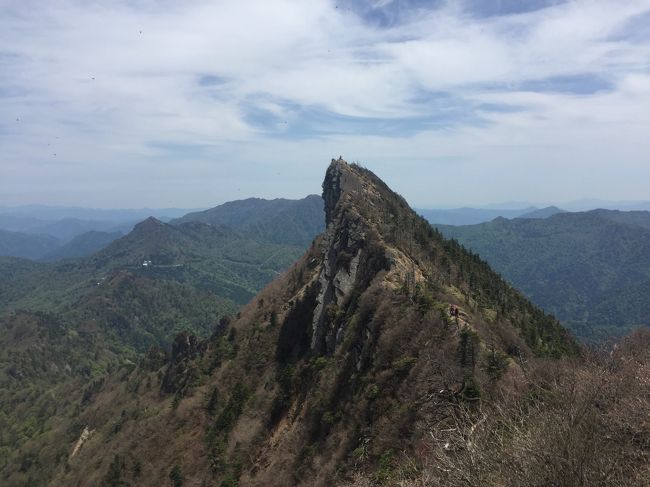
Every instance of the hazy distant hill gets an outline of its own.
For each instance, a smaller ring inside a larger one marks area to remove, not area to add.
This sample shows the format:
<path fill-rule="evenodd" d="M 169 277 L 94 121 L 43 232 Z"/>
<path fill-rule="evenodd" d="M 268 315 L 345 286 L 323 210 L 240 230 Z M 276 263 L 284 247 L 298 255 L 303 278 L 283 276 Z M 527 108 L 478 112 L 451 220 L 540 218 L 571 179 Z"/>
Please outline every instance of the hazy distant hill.
<path fill-rule="evenodd" d="M 497 217 L 512 218 L 520 217 L 521 215 L 528 214 L 537 210 L 534 206 L 521 209 L 479 209 L 467 208 L 447 209 L 416 209 L 416 211 L 432 224 L 457 225 L 467 225 L 476 224 L 492 220 Z"/>
<path fill-rule="evenodd" d="M 167 208 L 161 208 L 153 209 L 149 208 L 133 209 L 107 209 L 74 207 L 39 205 L 22 205 L 24 206 L 0 207 L 0 218 L 4 216 L 10 216 L 36 219 L 42 221 L 57 221 L 65 219 L 93 220 L 122 222 L 127 221 L 140 221 L 150 216 L 158 218 L 175 218 L 197 209 Z"/>
<path fill-rule="evenodd" d="M 58 239 L 62 245 L 77 236 L 90 231 L 100 231 L 113 232 L 118 231 L 129 232 L 138 220 L 123 221 L 115 220 L 87 220 L 75 218 L 68 218 L 57 220 L 44 220 L 28 216 L 0 214 L 0 229 L 25 233 L 35 235 L 48 235 Z"/>
<path fill-rule="evenodd" d="M 60 243 L 56 238 L 48 235 L 32 235 L 24 233 L 0 230 L 0 256 L 23 257 L 21 258 L 37 259 L 59 247 Z"/>
<path fill-rule="evenodd" d="M 69 242 L 74 238 L 88 232 L 126 233 L 130 232 L 136 223 L 150 216 L 156 217 L 164 221 L 186 214 L 188 210 L 178 208 L 121 210 L 101 209 L 70 207 L 56 207 L 35 205 L 12 207 L 0 207 L 0 229 L 34 235 L 50 235 L 59 241 L 59 245 L 63 245 Z M 47 249 L 42 253 L 30 253 L 29 257 L 34 259 L 45 258 L 50 258 L 49 254 L 52 249 Z M 85 254 L 63 249 L 63 254 L 72 256 Z M 74 243 L 72 248 L 80 243 Z M 92 246 L 87 247 L 92 250 Z"/>
<path fill-rule="evenodd" d="M 0 230 L 0 256 L 18 257 L 36 260 L 56 260 L 64 258 L 79 257 L 91 254 L 99 250 L 124 234 L 120 232 L 113 232 L 89 231 L 76 236 L 67 242 L 48 234 L 35 234 Z"/>
<path fill-rule="evenodd" d="M 517 218 L 540 219 L 547 218 L 556 214 L 566 212 L 566 211 L 554 206 L 550 206 L 548 207 L 539 209 L 528 212 L 518 216 Z"/>
<path fill-rule="evenodd" d="M 583 199 L 562 203 L 560 206 L 570 211 L 590 211 L 594 209 L 604 209 L 626 211 L 650 211 L 650 201 L 615 201 L 595 199 Z"/>
<path fill-rule="evenodd" d="M 212 225 L 223 225 L 232 228 L 253 239 L 273 243 L 306 246 L 310 244 L 314 237 L 324 230 L 323 200 L 319 195 L 311 195 L 301 200 L 278 199 L 270 200 L 254 198 L 229 202 L 208 210 L 188 214 L 181 218 L 171 221 L 172 225 L 193 221 L 206 223 Z"/>
<path fill-rule="evenodd" d="M 87 256 L 100 250 L 125 234 L 118 232 L 112 232 L 90 231 L 76 236 L 69 242 L 42 256 L 41 259 L 51 261 L 67 258 L 80 257 Z"/>
<path fill-rule="evenodd" d="M 17 232 L 32 233 L 32 229 L 45 225 L 49 223 L 47 220 L 43 220 L 30 216 L 26 216 L 0 213 L 0 229 Z"/>
<path fill-rule="evenodd" d="M 111 231 L 121 223 L 115 221 L 95 220 L 84 220 L 73 218 L 67 218 L 57 221 L 44 223 L 27 229 L 27 233 L 35 233 L 51 235 L 57 238 L 63 243 L 67 243 L 75 237 L 91 231 L 106 232 Z M 131 228 L 136 222 L 134 221 L 129 223 Z"/>
<path fill-rule="evenodd" d="M 650 219 L 648 216 L 650 212 L 646 211 L 631 211 L 605 210 L 599 209 L 592 212 L 603 218 L 614 222 L 627 224 L 635 226 L 639 226 L 650 229 Z"/>
<path fill-rule="evenodd" d="M 555 315 L 579 335 L 586 338 L 601 337 L 624 332 L 631 327 L 643 324 L 650 325 L 650 295 L 646 292 L 650 287 L 650 212 L 626 212 L 602 210 L 579 213 L 560 213 L 545 219 L 497 219 L 491 222 L 468 226 L 437 226 L 445 236 L 454 238 L 486 260 L 534 302 Z"/>
<path fill-rule="evenodd" d="M 49 260 L 87 255 L 102 248 L 122 234 L 129 233 L 137 222 L 134 218 L 139 215 L 149 216 L 148 213 L 167 214 L 161 221 L 168 221 L 170 216 L 176 216 L 185 211 L 180 209 L 140 210 L 105 210 L 78 208 L 35 206 L 0 208 L 0 228 L 13 232 L 22 232 L 22 236 L 0 236 L 0 255 Z M 237 238 L 272 244 L 286 245 L 304 248 L 325 228 L 322 197 L 313 195 L 300 200 L 275 199 L 269 200 L 254 198 L 230 202 L 208 210 L 189 213 L 173 221 L 174 225 L 189 222 L 199 222 L 215 226 L 228 227 L 237 231 Z M 101 217 L 106 219 L 85 219 Z"/>

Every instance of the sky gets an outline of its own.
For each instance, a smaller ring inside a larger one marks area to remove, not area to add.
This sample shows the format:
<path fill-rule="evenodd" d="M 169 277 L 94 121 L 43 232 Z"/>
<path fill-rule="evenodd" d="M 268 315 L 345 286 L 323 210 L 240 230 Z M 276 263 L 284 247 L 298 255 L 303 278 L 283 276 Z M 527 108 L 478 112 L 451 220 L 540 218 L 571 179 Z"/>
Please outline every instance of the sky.
<path fill-rule="evenodd" d="M 298 198 L 319 192 L 325 169 L 332 158 L 342 157 L 372 170 L 416 207 L 478 206 L 508 201 L 555 203 L 585 198 L 650 201 L 650 0 L 401 0 L 182 0 L 0 0 L 0 205 L 45 204 L 96 207 L 208 207 L 249 196 Z"/>

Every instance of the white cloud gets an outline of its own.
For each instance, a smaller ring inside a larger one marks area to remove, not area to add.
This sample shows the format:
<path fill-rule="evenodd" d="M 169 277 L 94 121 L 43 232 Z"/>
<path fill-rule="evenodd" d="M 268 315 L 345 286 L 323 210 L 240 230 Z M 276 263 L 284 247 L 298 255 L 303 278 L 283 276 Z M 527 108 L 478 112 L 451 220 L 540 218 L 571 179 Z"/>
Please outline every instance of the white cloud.
<path fill-rule="evenodd" d="M 156 2 L 58 0 L 45 3 L 30 1 L 0 6 L 0 159 L 2 204 L 35 201 L 112 205 L 113 194 L 78 189 L 98 185 L 98 179 L 124 188 L 126 203 L 134 205 L 171 204 L 161 195 L 178 190 L 176 205 L 208 205 L 256 191 L 266 196 L 315 192 L 328 157 L 340 154 L 373 163 L 391 175 L 404 194 L 421 204 L 466 201 L 479 196 L 492 201 L 515 198 L 513 187 L 527 184 L 526 168 L 541 176 L 539 166 L 578 177 L 586 166 L 606 172 L 624 157 L 629 172 L 646 175 L 650 118 L 650 42 L 626 41 L 625 30 L 634 17 L 650 11 L 650 1 L 578 0 L 527 13 L 484 17 L 470 15 L 454 2 L 433 11 L 418 10 L 407 22 L 383 28 L 329 1 L 280 0 Z M 612 89 L 580 94 L 524 91 L 526 81 L 592 73 L 607 80 Z M 477 180 L 452 190 L 443 184 L 433 196 L 417 175 L 433 173 L 432 166 L 445 177 L 477 175 Z M 409 130 L 389 134 L 377 123 L 364 125 L 363 118 L 404 121 Z M 362 135 L 346 134 L 347 125 L 338 125 L 338 117 L 358 117 Z M 508 172 L 519 184 L 488 180 L 495 167 Z M 561 183 L 539 189 L 540 199 L 559 199 Z M 598 196 L 622 198 L 626 195 L 595 181 L 580 196 L 606 187 L 610 194 Z M 304 114 L 311 111 L 325 118 L 323 133 Z M 443 113 L 432 97 L 445 95 L 451 110 Z M 147 173 L 150 190 L 143 201 L 139 175 Z M 391 170 L 390 160 L 405 163 L 411 171 Z M 255 168 L 262 176 L 256 182 L 254 170 L 240 171 L 237 164 Z M 218 189 L 223 174 L 234 177 Z M 630 197 L 644 198 L 640 185 Z M 378 2 L 375 8 L 391 8 L 391 2 Z M 436 117 L 436 131 L 426 120 Z M 492 106 L 515 108 L 496 112 Z M 204 77 L 215 81 L 201 85 Z"/>

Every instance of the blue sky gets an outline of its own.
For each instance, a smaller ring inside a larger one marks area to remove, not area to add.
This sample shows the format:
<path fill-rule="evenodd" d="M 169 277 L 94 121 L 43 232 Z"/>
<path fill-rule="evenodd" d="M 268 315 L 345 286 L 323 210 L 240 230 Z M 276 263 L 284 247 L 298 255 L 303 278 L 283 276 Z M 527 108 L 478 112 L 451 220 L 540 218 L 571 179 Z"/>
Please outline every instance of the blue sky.
<path fill-rule="evenodd" d="M 317 192 L 329 160 L 340 155 L 369 167 L 416 206 L 433 207 L 486 204 L 509 200 L 555 203 L 583 198 L 650 200 L 650 1 L 581 0 L 355 1 L 298 0 L 178 1 L 164 0 L 48 0 L 0 1 L 0 205 L 36 203 L 108 207 L 203 207 L 242 197 L 298 197 Z"/>

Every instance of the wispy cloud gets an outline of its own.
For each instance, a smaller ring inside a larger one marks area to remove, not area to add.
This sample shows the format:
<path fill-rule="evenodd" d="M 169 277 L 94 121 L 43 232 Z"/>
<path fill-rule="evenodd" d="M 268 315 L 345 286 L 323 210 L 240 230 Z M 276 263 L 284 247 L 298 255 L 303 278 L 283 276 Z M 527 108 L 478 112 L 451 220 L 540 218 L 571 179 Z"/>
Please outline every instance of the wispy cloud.
<path fill-rule="evenodd" d="M 250 194 L 299 196 L 316 190 L 327 158 L 341 154 L 380 169 L 411 200 L 419 204 L 469 203 L 505 199 L 559 200 L 587 196 L 642 199 L 647 186 L 636 182 L 648 175 L 650 119 L 650 38 L 645 20 L 650 17 L 650 0 L 499 1 L 493 2 L 356 1 L 352 2 L 275 0 L 170 2 L 166 0 L 114 1 L 54 0 L 46 3 L 30 0 L 0 5 L 0 193 L 5 204 L 36 201 L 102 205 L 207 205 Z M 615 169 L 634 182 L 623 187 L 608 184 Z M 464 184 L 438 184 L 461 177 Z M 120 188 L 120 202 L 109 189 Z"/>

